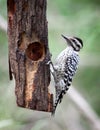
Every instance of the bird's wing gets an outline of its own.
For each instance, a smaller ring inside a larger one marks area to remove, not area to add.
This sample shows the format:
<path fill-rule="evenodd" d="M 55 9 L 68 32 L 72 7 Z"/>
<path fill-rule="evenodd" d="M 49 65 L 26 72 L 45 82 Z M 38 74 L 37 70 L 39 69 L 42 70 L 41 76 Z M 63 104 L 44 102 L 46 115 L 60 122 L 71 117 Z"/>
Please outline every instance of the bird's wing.
<path fill-rule="evenodd" d="M 70 86 L 72 81 L 72 79 L 75 74 L 78 67 L 79 59 L 78 55 L 76 56 L 77 55 L 73 55 L 69 57 L 67 57 L 67 61 L 66 59 L 64 70 L 65 68 L 64 73 L 64 81 L 66 90 L 68 90 L 69 87 L 67 86 Z"/>

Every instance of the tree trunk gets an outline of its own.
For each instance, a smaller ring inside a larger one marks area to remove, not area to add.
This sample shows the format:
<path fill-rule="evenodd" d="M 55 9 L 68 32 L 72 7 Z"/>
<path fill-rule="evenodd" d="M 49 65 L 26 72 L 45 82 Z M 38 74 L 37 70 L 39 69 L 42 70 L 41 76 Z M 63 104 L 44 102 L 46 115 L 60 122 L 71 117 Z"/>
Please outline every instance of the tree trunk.
<path fill-rule="evenodd" d="M 49 65 L 46 65 L 46 62 L 50 60 L 50 55 L 48 45 L 48 33 L 46 15 L 46 4 L 47 6 L 46 0 L 7 0 L 8 12 L 8 29 L 9 49 L 9 69 L 10 79 L 12 79 L 12 75 L 13 73 L 15 79 L 16 85 L 15 90 L 17 101 L 18 106 L 19 106 L 36 110 L 43 111 L 51 112 L 53 108 L 53 95 L 49 93 L 48 88 L 50 81 L 50 72 Z"/>

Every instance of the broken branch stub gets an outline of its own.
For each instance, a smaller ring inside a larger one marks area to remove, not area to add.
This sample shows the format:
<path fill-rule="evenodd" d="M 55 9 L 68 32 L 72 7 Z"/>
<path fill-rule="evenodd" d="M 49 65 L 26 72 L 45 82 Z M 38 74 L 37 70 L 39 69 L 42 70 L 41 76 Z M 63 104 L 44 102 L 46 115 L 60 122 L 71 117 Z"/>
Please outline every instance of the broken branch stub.
<path fill-rule="evenodd" d="M 49 65 L 46 65 L 46 63 L 50 58 L 49 54 L 48 41 L 48 33 L 46 15 L 46 0 L 7 0 L 8 12 L 8 30 L 9 50 L 9 71 L 10 79 L 12 79 L 12 75 L 13 73 L 15 79 L 16 85 L 15 90 L 17 101 L 18 106 L 29 108 L 35 110 L 50 112 L 52 111 L 53 107 L 53 95 L 49 93 L 49 89 L 48 88 L 50 81 L 50 72 Z"/>

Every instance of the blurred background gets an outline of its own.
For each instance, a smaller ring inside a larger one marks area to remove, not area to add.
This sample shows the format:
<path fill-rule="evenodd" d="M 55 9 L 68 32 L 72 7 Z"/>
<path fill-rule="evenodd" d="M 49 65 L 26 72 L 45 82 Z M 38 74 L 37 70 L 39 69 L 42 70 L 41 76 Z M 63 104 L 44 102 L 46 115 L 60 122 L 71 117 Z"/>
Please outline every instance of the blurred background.
<path fill-rule="evenodd" d="M 65 41 L 62 39 L 61 34 L 80 37 L 84 43 L 84 47 L 81 51 L 80 56 L 80 65 L 76 75 L 72 83 L 74 87 L 71 88 L 68 93 L 64 98 L 60 106 L 58 106 L 55 117 L 51 117 L 50 113 L 38 112 L 17 107 L 16 102 L 14 90 L 15 85 L 13 81 L 9 81 L 8 68 L 8 50 L 7 31 L 6 33 L 7 25 L 7 13 L 6 0 L 0 0 L 0 43 L 1 47 L 0 54 L 0 129 L 3 130 L 42 130 L 46 129 L 50 130 L 100 130 L 100 124 L 99 120 L 100 112 L 100 57 L 100 42 L 99 44 L 100 38 L 100 0 L 60 0 L 48 0 L 47 12 L 48 26 L 49 44 L 50 50 L 53 56 L 52 58 L 53 62 L 57 56 L 62 50 L 66 48 Z"/>

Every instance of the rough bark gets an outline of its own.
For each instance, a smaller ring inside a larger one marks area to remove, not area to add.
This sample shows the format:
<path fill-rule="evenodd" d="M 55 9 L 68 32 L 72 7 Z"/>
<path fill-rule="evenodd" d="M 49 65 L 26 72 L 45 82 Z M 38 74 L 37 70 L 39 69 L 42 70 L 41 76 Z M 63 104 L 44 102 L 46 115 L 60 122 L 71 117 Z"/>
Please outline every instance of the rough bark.
<path fill-rule="evenodd" d="M 48 40 L 48 33 L 46 15 L 46 4 L 47 6 L 46 0 L 7 0 L 8 12 L 8 29 L 9 49 L 9 69 L 10 79 L 12 79 L 12 75 L 13 73 L 15 79 L 16 85 L 15 90 L 17 102 L 18 106 L 19 106 L 36 110 L 43 111 L 51 112 L 53 108 L 52 109 L 53 103 L 53 95 L 49 93 L 48 87 L 50 82 L 50 74 L 49 65 L 46 65 L 46 62 L 50 59 L 49 55 Z"/>

